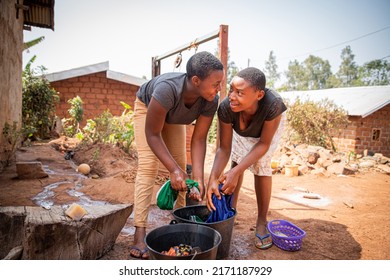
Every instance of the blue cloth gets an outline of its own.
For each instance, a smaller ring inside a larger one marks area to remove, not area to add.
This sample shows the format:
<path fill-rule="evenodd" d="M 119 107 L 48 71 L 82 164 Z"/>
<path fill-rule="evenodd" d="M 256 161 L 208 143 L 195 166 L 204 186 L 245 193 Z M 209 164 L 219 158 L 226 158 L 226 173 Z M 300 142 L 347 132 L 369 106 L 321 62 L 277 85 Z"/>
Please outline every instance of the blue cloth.
<path fill-rule="evenodd" d="M 225 220 L 233 216 L 234 216 L 235 212 L 233 208 L 232 207 L 233 194 L 231 195 L 221 195 L 221 199 L 218 199 L 213 193 L 212 198 L 212 202 L 217 210 L 213 210 L 205 222 L 207 223 L 211 223 L 220 221 Z M 219 184 L 218 188 L 220 192 L 223 185 L 223 184 Z"/>

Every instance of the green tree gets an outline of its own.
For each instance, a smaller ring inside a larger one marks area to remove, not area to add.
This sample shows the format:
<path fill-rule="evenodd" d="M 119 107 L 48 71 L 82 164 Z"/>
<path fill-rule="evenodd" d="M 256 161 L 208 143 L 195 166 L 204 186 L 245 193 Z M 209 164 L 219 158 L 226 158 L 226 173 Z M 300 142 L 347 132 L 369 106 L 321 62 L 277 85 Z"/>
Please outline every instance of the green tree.
<path fill-rule="evenodd" d="M 311 55 L 302 62 L 301 64 L 296 60 L 289 63 L 288 70 L 286 73 L 287 81 L 282 87 L 288 90 L 311 90 L 322 89 L 330 87 L 329 82 L 331 80 L 333 80 L 333 75 L 331 71 L 331 67 L 328 60 L 324 60 L 316 56 Z"/>
<path fill-rule="evenodd" d="M 289 62 L 288 69 L 285 74 L 287 79 L 287 81 L 284 86 L 287 91 L 298 90 L 304 90 L 303 82 L 302 82 L 305 78 L 305 71 L 302 65 L 296 60 Z"/>
<path fill-rule="evenodd" d="M 360 68 L 361 78 L 363 83 L 368 86 L 389 85 L 390 83 L 390 65 L 389 61 L 377 59 L 379 60 L 374 60 L 366 63 L 361 67 Z"/>
<path fill-rule="evenodd" d="M 307 89 L 311 90 L 322 89 L 327 88 L 327 83 L 328 79 L 332 76 L 331 67 L 329 61 L 316 56 L 311 55 L 303 62 L 304 66 L 305 76 L 305 81 L 303 81 Z"/>
<path fill-rule="evenodd" d="M 358 67 L 354 60 L 355 55 L 353 54 L 350 46 L 346 46 L 343 50 L 342 48 L 341 57 L 342 61 L 338 71 L 336 75 L 340 81 L 341 82 L 340 86 L 342 87 L 346 87 L 357 86 L 361 85 L 360 80 L 359 82 Z"/>
<path fill-rule="evenodd" d="M 276 57 L 273 52 L 272 50 L 270 53 L 267 61 L 265 61 L 265 72 L 267 83 L 267 87 L 272 88 L 276 87 L 275 86 L 275 84 L 280 78 L 280 73 L 277 71 L 278 67 L 276 61 Z"/>

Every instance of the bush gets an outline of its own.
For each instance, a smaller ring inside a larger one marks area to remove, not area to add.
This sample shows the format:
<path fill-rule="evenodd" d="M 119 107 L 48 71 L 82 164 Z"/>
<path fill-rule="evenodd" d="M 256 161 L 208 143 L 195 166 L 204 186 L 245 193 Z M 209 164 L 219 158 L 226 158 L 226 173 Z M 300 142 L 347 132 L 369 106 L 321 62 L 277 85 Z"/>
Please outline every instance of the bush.
<path fill-rule="evenodd" d="M 35 59 L 34 56 L 25 67 L 22 78 L 23 84 L 22 93 L 23 97 L 22 104 L 22 111 L 23 131 L 30 131 L 29 137 L 37 139 L 41 139 L 48 138 L 53 127 L 54 127 L 55 113 L 55 106 L 59 99 L 58 93 L 51 87 L 49 82 L 44 75 L 45 67 L 41 66 L 36 69 L 31 69 L 31 65 Z"/>
<path fill-rule="evenodd" d="M 62 125 L 63 125 L 66 136 L 72 137 L 81 131 L 79 129 L 79 124 L 82 119 L 84 110 L 83 109 L 82 105 L 83 103 L 82 99 L 78 96 L 75 97 L 67 101 L 71 106 L 69 110 L 68 111 L 70 115 L 70 118 L 66 118 L 62 119 Z"/>
<path fill-rule="evenodd" d="M 348 123 L 348 117 L 346 111 L 328 99 L 325 99 L 319 102 L 308 101 L 302 102 L 299 98 L 293 103 L 288 105 L 288 109 L 287 114 L 288 126 L 290 130 L 288 134 L 290 138 L 289 140 L 293 142 L 299 142 L 314 145 L 321 146 L 325 148 L 335 150 L 335 149 L 331 133 L 334 129 L 341 128 Z"/>
<path fill-rule="evenodd" d="M 124 108 L 124 110 L 120 116 L 114 116 L 107 110 L 100 115 L 93 119 L 88 119 L 86 126 L 82 129 L 82 133 L 78 133 L 79 137 L 83 139 L 83 141 L 87 141 L 95 143 L 99 142 L 104 143 L 108 143 L 112 144 L 117 145 L 127 152 L 128 152 L 134 140 L 133 113 L 130 106 L 124 102 L 120 102 Z"/>

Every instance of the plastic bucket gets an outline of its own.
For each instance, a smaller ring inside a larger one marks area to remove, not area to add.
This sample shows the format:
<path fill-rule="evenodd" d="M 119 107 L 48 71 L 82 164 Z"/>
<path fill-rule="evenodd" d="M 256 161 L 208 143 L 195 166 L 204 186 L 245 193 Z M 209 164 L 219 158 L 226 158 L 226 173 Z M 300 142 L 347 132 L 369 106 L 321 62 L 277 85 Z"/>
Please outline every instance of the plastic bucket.
<path fill-rule="evenodd" d="M 153 230 L 145 236 L 145 242 L 149 250 L 150 259 L 155 260 L 189 260 L 193 259 L 198 260 L 215 260 L 217 255 L 217 251 L 222 239 L 220 234 L 215 229 L 200 225 L 178 223 L 180 224 L 173 224 L 160 227 Z M 181 244 L 186 244 L 195 247 L 199 247 L 200 252 L 193 253 L 187 256 L 170 256 L 160 253 L 164 251 L 168 251 L 171 247 L 180 245 Z"/>
<path fill-rule="evenodd" d="M 229 256 L 230 247 L 235 217 L 237 213 L 235 212 L 234 216 L 225 220 L 219 222 L 211 223 L 198 222 L 192 221 L 190 217 L 194 215 L 199 217 L 202 220 L 206 220 L 210 213 L 206 205 L 195 205 L 193 206 L 189 206 L 177 209 L 173 211 L 173 215 L 176 221 L 180 223 L 184 223 L 197 224 L 209 227 L 219 232 L 222 238 L 221 244 L 218 248 L 217 259 L 223 259 Z"/>

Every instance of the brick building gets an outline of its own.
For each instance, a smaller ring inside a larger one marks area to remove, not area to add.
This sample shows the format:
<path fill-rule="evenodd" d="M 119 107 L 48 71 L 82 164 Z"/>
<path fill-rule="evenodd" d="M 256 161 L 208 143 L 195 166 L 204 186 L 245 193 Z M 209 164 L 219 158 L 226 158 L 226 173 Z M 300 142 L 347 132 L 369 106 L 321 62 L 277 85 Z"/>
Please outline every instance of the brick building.
<path fill-rule="evenodd" d="M 332 100 L 335 104 L 344 108 L 347 112 L 350 123 L 342 130 L 335 133 L 333 139 L 335 143 L 337 150 L 343 152 L 354 152 L 358 154 L 363 154 L 364 150 L 375 153 L 381 153 L 389 158 L 390 154 L 390 86 L 375 86 L 371 87 L 338 88 L 321 90 L 285 92 L 281 93 L 282 97 L 291 101 L 298 97 L 301 101 L 308 100 L 316 102 L 326 99 Z"/>
<path fill-rule="evenodd" d="M 109 62 L 105 62 L 96 64 L 68 70 L 45 75 L 52 87 L 59 93 L 60 101 L 56 109 L 56 115 L 61 118 L 69 117 L 68 111 L 70 107 L 67 101 L 77 96 L 83 100 L 84 115 L 81 126 L 85 125 L 87 119 L 92 119 L 108 109 L 114 115 L 120 115 L 124 109 L 120 102 L 121 100 L 134 108 L 135 95 L 140 86 L 147 80 L 109 70 Z M 187 126 L 187 164 L 191 165 L 190 145 L 193 129 L 193 124 Z"/>
<path fill-rule="evenodd" d="M 109 62 L 105 62 L 55 73 L 47 74 L 46 77 L 50 82 L 51 86 L 59 93 L 60 101 L 56 109 L 56 115 L 61 118 L 69 117 L 68 111 L 70 107 L 67 101 L 79 95 L 83 102 L 84 113 L 82 125 L 84 125 L 87 119 L 91 119 L 99 115 L 108 109 L 114 115 L 120 115 L 124 109 L 120 102 L 121 100 L 134 108 L 135 95 L 139 87 L 147 80 L 129 75 L 109 70 Z"/>

